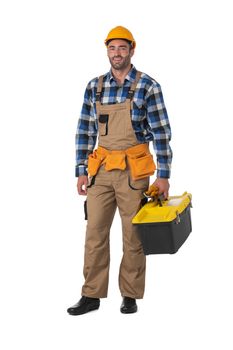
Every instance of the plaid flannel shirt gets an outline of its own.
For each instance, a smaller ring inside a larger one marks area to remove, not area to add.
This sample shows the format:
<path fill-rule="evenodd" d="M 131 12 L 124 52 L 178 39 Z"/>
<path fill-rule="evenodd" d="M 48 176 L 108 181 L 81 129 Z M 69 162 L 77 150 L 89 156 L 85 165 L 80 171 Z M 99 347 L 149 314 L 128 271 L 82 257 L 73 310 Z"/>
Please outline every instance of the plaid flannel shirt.
<path fill-rule="evenodd" d="M 164 178 L 169 178 L 172 158 L 172 151 L 169 142 L 171 138 L 171 131 L 168 117 L 162 94 L 161 86 L 153 79 L 143 72 L 136 88 L 133 99 L 133 107 L 131 114 L 132 125 L 137 139 L 139 143 L 143 143 L 152 141 L 154 150 L 157 158 L 157 177 Z M 80 117 L 78 123 L 76 135 L 76 176 L 87 175 L 88 155 L 93 152 L 95 147 L 98 133 L 98 128 L 95 99 L 98 81 L 98 77 L 89 82 L 85 91 L 84 100 Z M 108 104 L 121 103 L 125 101 L 131 84 L 135 79 L 137 71 L 133 65 L 125 79 L 123 85 L 119 86 L 110 71 L 104 75 L 101 104 Z"/>

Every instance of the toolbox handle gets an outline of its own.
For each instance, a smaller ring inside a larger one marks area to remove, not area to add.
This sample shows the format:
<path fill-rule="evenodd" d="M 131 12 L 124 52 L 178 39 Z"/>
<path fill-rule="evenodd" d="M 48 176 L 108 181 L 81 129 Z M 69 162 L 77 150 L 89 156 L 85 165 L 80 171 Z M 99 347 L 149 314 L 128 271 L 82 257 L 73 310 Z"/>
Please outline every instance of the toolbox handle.
<path fill-rule="evenodd" d="M 159 188 L 153 184 L 152 184 L 147 191 L 143 192 L 143 194 L 147 199 L 151 199 L 151 201 L 156 201 L 159 206 L 162 207 L 165 200 L 164 194 L 158 195 Z"/>
<path fill-rule="evenodd" d="M 165 201 L 164 195 L 162 194 L 156 198 L 159 206 L 162 207 L 163 205 L 163 201 Z"/>
<path fill-rule="evenodd" d="M 159 196 L 151 196 L 147 195 L 144 191 L 143 195 L 148 199 L 150 199 L 150 202 L 156 201 L 159 206 L 161 207 L 163 206 L 163 202 L 165 201 L 164 195 L 162 194 Z"/>

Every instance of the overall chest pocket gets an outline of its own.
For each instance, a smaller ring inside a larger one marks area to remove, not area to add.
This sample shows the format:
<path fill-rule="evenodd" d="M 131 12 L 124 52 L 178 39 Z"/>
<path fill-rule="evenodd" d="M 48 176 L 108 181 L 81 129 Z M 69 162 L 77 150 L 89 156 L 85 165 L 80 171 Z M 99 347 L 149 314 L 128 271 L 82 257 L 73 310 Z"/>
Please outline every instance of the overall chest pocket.
<path fill-rule="evenodd" d="M 114 110 L 99 114 L 98 121 L 99 134 L 101 137 L 108 136 L 123 136 L 126 134 L 127 120 L 127 116 L 130 121 L 130 116 L 126 115 L 125 109 L 121 109 L 116 111 Z"/>
<path fill-rule="evenodd" d="M 108 130 L 109 135 L 114 136 L 125 136 L 126 132 L 127 120 L 127 116 L 125 112 L 125 110 L 121 111 L 112 111 L 109 116 L 109 132 Z M 128 118 L 130 118 L 129 116 Z"/>
<path fill-rule="evenodd" d="M 109 114 L 100 114 L 99 117 L 99 132 L 101 136 L 106 136 L 108 133 L 108 126 L 109 118 Z"/>

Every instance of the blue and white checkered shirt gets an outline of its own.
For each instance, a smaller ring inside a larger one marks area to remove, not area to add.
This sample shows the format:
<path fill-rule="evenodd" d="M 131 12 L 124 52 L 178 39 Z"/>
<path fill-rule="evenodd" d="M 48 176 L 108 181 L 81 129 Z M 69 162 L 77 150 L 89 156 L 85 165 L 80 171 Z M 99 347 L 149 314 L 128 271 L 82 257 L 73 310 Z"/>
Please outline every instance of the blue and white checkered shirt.
<path fill-rule="evenodd" d="M 171 131 L 168 117 L 160 85 L 153 79 L 143 72 L 136 88 L 133 99 L 133 108 L 131 112 L 132 124 L 136 136 L 139 143 L 153 142 L 153 146 L 157 159 L 157 177 L 164 178 L 169 178 L 172 158 L 172 151 L 169 142 L 171 138 Z M 88 155 L 93 152 L 95 147 L 98 133 L 98 127 L 96 110 L 96 106 L 95 102 L 98 82 L 98 77 L 90 81 L 87 86 L 84 96 L 84 100 L 80 117 L 78 123 L 76 135 L 76 176 L 87 175 L 87 169 Z M 133 65 L 125 79 L 124 84 L 119 86 L 110 71 L 104 75 L 102 93 L 102 104 L 112 104 L 125 102 L 129 89 L 136 76 L 137 71 Z"/>

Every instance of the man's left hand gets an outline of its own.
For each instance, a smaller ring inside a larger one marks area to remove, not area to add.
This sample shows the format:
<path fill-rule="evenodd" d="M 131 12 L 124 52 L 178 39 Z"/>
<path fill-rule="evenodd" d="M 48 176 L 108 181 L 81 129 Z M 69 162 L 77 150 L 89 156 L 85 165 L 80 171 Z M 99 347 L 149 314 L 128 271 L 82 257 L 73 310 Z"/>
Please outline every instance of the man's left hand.
<path fill-rule="evenodd" d="M 170 185 L 168 179 L 166 178 L 157 178 L 153 184 L 152 185 L 157 187 L 158 189 L 158 195 L 162 195 L 162 194 L 164 195 L 164 199 L 167 199 L 169 194 L 169 189 Z"/>

